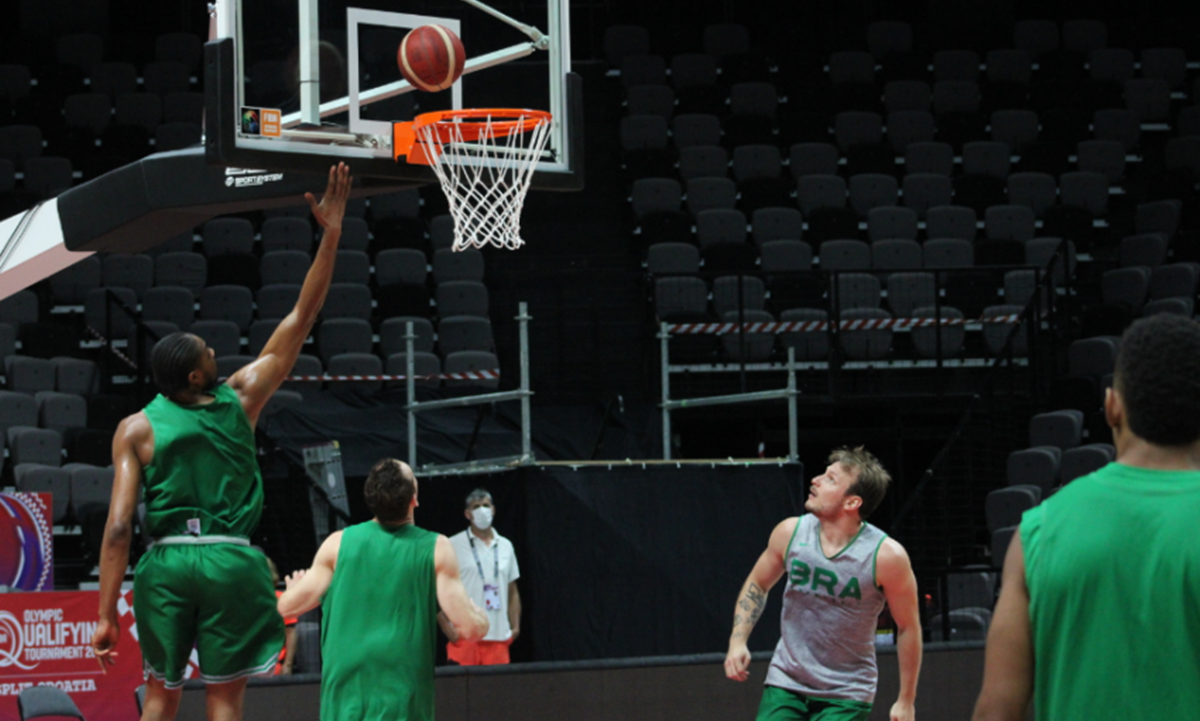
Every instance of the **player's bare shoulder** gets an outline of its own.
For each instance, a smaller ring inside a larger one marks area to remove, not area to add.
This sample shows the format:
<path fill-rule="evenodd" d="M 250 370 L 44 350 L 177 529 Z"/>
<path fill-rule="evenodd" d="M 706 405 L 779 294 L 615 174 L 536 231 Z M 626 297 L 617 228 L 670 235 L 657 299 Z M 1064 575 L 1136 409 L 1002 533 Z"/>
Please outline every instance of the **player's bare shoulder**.
<path fill-rule="evenodd" d="M 152 448 L 154 439 L 153 426 L 143 410 L 126 417 L 119 423 L 114 436 L 114 443 L 123 443 L 137 447 L 149 442 Z"/>
<path fill-rule="evenodd" d="M 876 577 L 879 585 L 886 585 L 889 580 L 893 582 L 907 578 L 912 572 L 911 562 L 908 553 L 901 544 L 891 537 L 887 537 L 881 543 L 876 556 Z"/>
<path fill-rule="evenodd" d="M 319 564 L 328 566 L 331 571 L 335 568 L 340 549 L 343 532 L 341 529 L 330 534 L 323 542 L 318 551 L 314 565 Z"/>
<path fill-rule="evenodd" d="M 883 562 L 886 557 L 891 562 L 900 562 L 905 564 L 909 564 L 909 557 L 905 548 L 896 540 L 889 536 L 883 540 L 880 546 L 878 561 Z"/>
<path fill-rule="evenodd" d="M 114 461 L 118 460 L 121 455 L 131 452 L 136 456 L 139 463 L 144 467 L 152 461 L 154 450 L 154 435 L 152 426 L 144 411 L 139 411 L 123 419 L 118 425 L 113 437 L 113 449 Z"/>
<path fill-rule="evenodd" d="M 268 397 L 286 374 L 286 369 L 282 367 L 278 357 L 265 347 L 263 352 L 253 361 L 232 374 L 225 382 L 228 387 L 235 391 L 244 408 L 249 404 L 259 404 L 263 402 L 264 389 L 270 389 L 270 393 L 265 393 Z"/>
<path fill-rule="evenodd" d="M 148 433 L 152 433 L 152 427 L 149 420 L 144 411 L 139 411 L 123 418 L 118 425 L 116 434 L 128 437 L 133 437 L 139 434 Z"/>
<path fill-rule="evenodd" d="M 800 521 L 800 516 L 789 517 L 778 523 L 772 533 L 772 541 L 778 536 L 787 536 L 782 540 L 788 541 L 795 532 Z"/>
<path fill-rule="evenodd" d="M 458 572 L 458 567 L 457 556 L 452 543 L 448 537 L 442 534 L 438 534 L 435 542 L 434 559 L 435 571 L 439 573 L 450 571 L 456 576 Z"/>
<path fill-rule="evenodd" d="M 800 520 L 799 516 L 795 517 L 789 517 L 778 523 L 771 533 L 769 544 L 769 548 L 782 556 L 786 555 L 787 549 L 796 530 Z"/>

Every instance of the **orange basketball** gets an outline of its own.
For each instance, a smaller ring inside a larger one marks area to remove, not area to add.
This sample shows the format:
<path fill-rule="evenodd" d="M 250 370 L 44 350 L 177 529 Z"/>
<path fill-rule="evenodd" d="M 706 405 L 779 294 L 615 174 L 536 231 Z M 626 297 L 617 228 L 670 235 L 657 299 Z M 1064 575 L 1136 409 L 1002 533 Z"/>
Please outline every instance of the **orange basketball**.
<path fill-rule="evenodd" d="M 451 30 L 439 25 L 425 25 L 411 30 L 400 44 L 397 58 L 399 69 L 404 78 L 417 89 L 428 92 L 435 92 L 448 88 L 461 77 L 465 63 L 465 52 L 462 42 Z"/>

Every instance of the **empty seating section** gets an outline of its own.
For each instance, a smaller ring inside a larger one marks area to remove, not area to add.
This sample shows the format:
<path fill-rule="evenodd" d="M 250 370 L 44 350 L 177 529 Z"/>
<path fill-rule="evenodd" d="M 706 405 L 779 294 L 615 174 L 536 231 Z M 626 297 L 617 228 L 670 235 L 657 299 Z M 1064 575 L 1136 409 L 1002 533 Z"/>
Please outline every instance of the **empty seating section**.
<path fill-rule="evenodd" d="M 765 281 L 765 302 L 742 312 L 824 311 L 865 307 L 907 318 L 941 316 L 942 329 L 901 327 L 909 358 L 929 358 L 935 346 L 945 354 L 1029 352 L 1026 325 L 1011 321 L 1034 301 L 1044 311 L 1057 304 L 1081 321 L 1082 339 L 1099 334 L 1115 336 L 1138 315 L 1163 312 L 1193 315 L 1196 301 L 1195 265 L 1200 256 L 1200 109 L 1186 49 L 1169 45 L 1125 48 L 1104 21 L 1074 19 L 1061 22 L 1025 20 L 969 48 L 939 47 L 905 22 L 874 22 L 847 33 L 841 26 L 815 53 L 775 56 L 768 71 L 743 84 L 726 81 L 719 58 L 680 44 L 674 56 L 644 56 L 654 44 L 646 31 L 614 28 L 612 54 L 621 40 L 639 51 L 608 60 L 620 72 L 626 103 L 622 142 L 628 158 L 631 128 L 645 126 L 643 145 L 667 150 L 654 174 L 628 173 L 634 232 L 655 285 L 658 317 L 724 320 L 726 273 Z M 737 356 L 762 358 L 739 342 Z M 778 360 L 785 344 L 777 343 L 770 356 Z M 984 342 L 965 342 L 977 328 Z M 972 324 L 983 316 L 1002 322 Z M 742 26 L 738 38 L 755 35 Z"/>
<path fill-rule="evenodd" d="M 740 25 L 713 25 L 661 55 L 660 38 L 637 26 L 609 27 L 602 46 L 622 108 L 611 134 L 627 191 L 629 227 L 638 260 L 653 278 L 651 295 L 657 319 L 769 322 L 816 317 L 880 321 L 877 328 L 833 341 L 845 358 L 870 360 L 990 355 L 1006 344 L 1019 356 L 1025 333 L 1014 322 L 978 324 L 980 317 L 1010 318 L 1035 301 L 1069 298 L 1081 325 L 1075 355 L 1095 353 L 1138 316 L 1159 311 L 1194 315 L 1200 254 L 1200 110 L 1186 49 L 1168 46 L 1122 47 L 1112 28 L 1097 20 L 1017 21 L 1002 43 L 931 44 L 921 28 L 901 22 L 866 23 L 852 39 L 833 33 L 817 50 L 776 57 L 758 54 L 755 33 Z M 8 393 L 49 393 L 30 426 L 67 433 L 102 385 L 94 364 L 66 388 L 42 362 L 73 355 L 95 361 L 93 330 L 142 353 L 135 317 L 151 329 L 192 331 L 205 339 L 231 367 L 260 351 L 297 298 L 321 235 L 302 208 L 215 218 L 144 254 L 98 254 L 51 277 L 44 294 L 19 294 L 0 303 L 0 344 Z M 486 363 L 495 354 L 485 253 L 449 251 L 454 226 L 449 216 L 430 217 L 417 190 L 374 197 L 345 220 L 333 286 L 303 363 L 308 374 L 375 367 L 362 354 L 375 355 L 379 373 L 392 373 L 407 360 L 400 321 L 414 323 L 416 363 L 425 374 Z M 0 208 L 26 209 L 118 163 L 199 140 L 203 108 L 200 37 L 175 32 L 155 38 L 153 58 L 136 65 L 116 57 L 94 36 L 72 36 L 57 43 L 59 60 L 78 69 L 79 87 L 56 98 L 50 123 L 34 110 L 50 83 L 35 83 L 38 68 L 4 65 L 0 77 Z M 713 342 L 714 357 L 777 361 L 788 346 L 815 360 L 829 357 L 825 333 L 757 334 Z M 1054 397 L 1093 414 L 1105 375 L 1072 363 Z M 907 328 L 899 320 L 938 318 L 943 325 Z M 1038 271 L 1054 258 L 1055 274 L 1040 285 Z"/>
<path fill-rule="evenodd" d="M 1084 412 L 1077 409 L 1065 409 L 1036 415 L 1030 421 L 1028 447 L 1009 454 L 1007 461 L 1007 488 L 995 490 L 988 494 L 986 508 L 987 524 L 993 540 L 993 563 L 999 568 L 1013 527 L 1018 525 L 1021 513 L 1055 492 L 1061 487 L 1097 470 L 1115 460 L 1115 448 L 1104 439 L 1088 437 Z M 1111 374 L 1111 362 L 1115 354 L 1115 340 L 1106 338 L 1098 340 L 1107 352 L 1091 353 L 1078 345 L 1093 341 L 1078 341 L 1071 347 L 1081 352 L 1072 354 L 1076 359 L 1073 372 L 1103 371 L 1107 367 Z M 1082 360 L 1087 367 L 1079 365 Z"/>
<path fill-rule="evenodd" d="M 720 273 L 748 273 L 764 280 L 764 311 L 833 306 L 828 291 L 798 293 L 785 274 L 869 271 L 881 286 L 877 307 L 910 312 L 942 305 L 953 270 L 997 267 L 993 288 L 960 307 L 944 302 L 947 312 L 965 312 L 965 320 L 1005 301 L 1031 301 L 1036 275 L 1010 272 L 1040 257 L 1048 238 L 1064 238 L 1083 259 L 1114 257 L 1123 268 L 1171 266 L 1200 256 L 1191 249 L 1190 195 L 1174 206 L 1166 193 L 1189 190 L 1200 171 L 1200 115 L 1181 101 L 1191 88 L 1185 51 L 1174 47 L 1131 49 L 1111 46 L 1103 22 L 1040 22 L 1014 24 L 1010 47 L 934 48 L 904 22 L 868 23 L 854 42 L 830 39 L 814 75 L 810 55 L 771 59 L 751 53 L 753 33 L 739 25 L 711 26 L 694 45 L 663 56 L 645 28 L 615 25 L 605 36 L 603 53 L 618 75 L 624 109 L 617 133 L 642 260 L 655 277 L 702 274 L 709 294 Z M 168 252 L 98 258 L 65 271 L 51 281 L 55 304 L 84 306 L 91 325 L 108 324 L 115 337 L 129 337 L 132 328 L 96 289 L 108 288 L 145 319 L 180 327 L 223 321 L 237 326 L 239 352 L 262 347 L 269 322 L 287 314 L 319 238 L 305 212 L 216 218 L 195 229 Z M 62 122 L 49 129 L 17 121 L 0 127 L 0 156 L 13 170 L 12 194 L 49 198 L 80 177 L 80 159 L 55 148 L 91 147 L 133 158 L 145 132 L 145 153 L 160 127 L 199 122 L 198 38 L 175 33 L 158 38 L 154 60 L 139 66 L 105 56 L 91 40 L 64 44 L 92 87 L 62 97 Z M 375 351 L 381 324 L 393 317 L 440 319 L 445 312 L 488 315 L 482 255 L 445 250 L 453 233 L 448 217 L 425 217 L 415 190 L 372 199 L 364 216 L 347 218 L 335 283 L 322 319 L 354 318 L 371 324 Z M 1195 298 L 1149 293 L 1135 290 L 1102 307 L 1122 307 L 1128 320 L 1143 312 L 1187 312 Z M 933 272 L 935 303 L 890 299 L 893 273 Z M 1096 285 L 1114 299 L 1134 279 L 1128 273 Z M 1072 82 L 1071 103 L 1053 96 Z M 15 67 L 16 96 L 27 91 Z M 720 312 L 710 300 L 702 314 Z"/>

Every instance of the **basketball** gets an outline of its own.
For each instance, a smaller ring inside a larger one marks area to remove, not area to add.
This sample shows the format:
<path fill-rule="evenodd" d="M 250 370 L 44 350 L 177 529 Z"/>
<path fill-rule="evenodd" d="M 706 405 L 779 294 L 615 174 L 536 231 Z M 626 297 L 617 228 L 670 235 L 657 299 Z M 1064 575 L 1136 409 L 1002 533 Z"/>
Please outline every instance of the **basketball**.
<path fill-rule="evenodd" d="M 448 88 L 461 77 L 465 63 L 465 51 L 462 43 L 455 33 L 440 25 L 425 25 L 414 29 L 408 33 L 400 44 L 397 60 L 400 71 L 404 78 L 417 89 L 427 92 L 435 92 Z"/>

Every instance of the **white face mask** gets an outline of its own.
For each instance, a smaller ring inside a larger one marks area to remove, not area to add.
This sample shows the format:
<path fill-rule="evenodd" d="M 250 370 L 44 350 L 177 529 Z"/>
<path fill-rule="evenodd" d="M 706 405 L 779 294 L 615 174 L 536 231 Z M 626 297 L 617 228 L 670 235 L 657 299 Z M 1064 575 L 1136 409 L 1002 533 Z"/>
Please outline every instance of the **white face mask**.
<path fill-rule="evenodd" d="M 492 508 L 484 506 L 480 506 L 471 511 L 473 525 L 480 530 L 488 530 L 492 524 L 494 513 Z"/>

